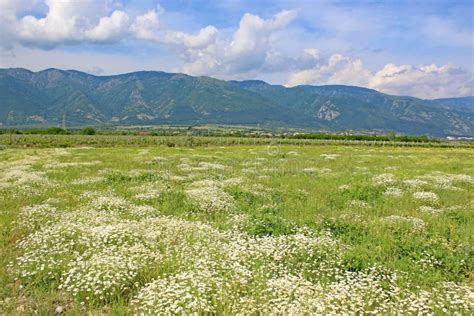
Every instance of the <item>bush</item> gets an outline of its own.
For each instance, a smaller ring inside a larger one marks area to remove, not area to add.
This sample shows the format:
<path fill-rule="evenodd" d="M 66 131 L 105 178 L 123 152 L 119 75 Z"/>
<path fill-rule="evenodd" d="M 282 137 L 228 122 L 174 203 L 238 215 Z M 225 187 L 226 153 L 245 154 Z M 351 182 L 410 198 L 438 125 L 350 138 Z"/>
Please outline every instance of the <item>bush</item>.
<path fill-rule="evenodd" d="M 45 130 L 45 134 L 52 134 L 56 135 L 61 134 L 68 134 L 67 131 L 61 128 L 57 127 L 51 127 Z"/>
<path fill-rule="evenodd" d="M 84 135 L 95 135 L 96 133 L 95 129 L 91 127 L 86 127 L 81 130 L 81 134 Z"/>

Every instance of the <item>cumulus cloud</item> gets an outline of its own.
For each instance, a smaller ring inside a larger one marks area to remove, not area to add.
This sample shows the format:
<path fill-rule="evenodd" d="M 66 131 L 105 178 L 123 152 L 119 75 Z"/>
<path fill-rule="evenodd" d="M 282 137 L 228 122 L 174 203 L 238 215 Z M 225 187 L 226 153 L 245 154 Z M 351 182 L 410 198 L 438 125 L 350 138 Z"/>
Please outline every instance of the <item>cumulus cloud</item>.
<path fill-rule="evenodd" d="M 291 73 L 288 78 L 287 86 L 293 86 L 303 84 L 342 84 L 363 86 L 375 89 L 390 94 L 416 96 L 422 98 L 436 98 L 448 96 L 458 96 L 473 95 L 473 90 L 474 82 L 470 73 L 458 67 L 450 65 L 438 66 L 434 64 L 421 66 L 387 64 L 381 69 L 373 73 L 366 69 L 360 59 L 355 59 L 338 54 L 333 54 L 327 60 L 314 66 L 314 67 Z"/>
<path fill-rule="evenodd" d="M 118 40 L 123 33 L 125 33 L 129 23 L 129 18 L 126 12 L 115 10 L 110 17 L 104 17 L 100 18 L 98 25 L 91 29 L 86 31 L 84 34 L 86 38 L 92 41 L 103 42 Z"/>
<path fill-rule="evenodd" d="M 163 12 L 155 10 L 157 9 L 152 9 L 147 12 L 143 15 L 137 16 L 134 22 L 131 26 L 131 31 L 136 38 L 144 40 L 158 40 L 157 33 L 159 29 L 159 15 Z"/>
<path fill-rule="evenodd" d="M 4 47 L 15 42 L 25 45 L 47 49 L 62 45 L 78 44 L 83 42 L 96 43 L 107 43 L 119 41 L 128 37 L 165 44 L 181 46 L 188 48 L 198 49 L 210 45 L 215 39 L 218 30 L 213 26 L 208 26 L 201 29 L 197 34 L 193 34 L 177 31 L 160 29 L 160 16 L 165 11 L 159 6 L 133 18 L 123 11 L 115 10 L 108 15 L 111 10 L 109 6 L 110 1 L 83 0 L 79 1 L 57 0 L 44 0 L 48 10 L 43 18 L 30 15 L 26 15 L 20 18 L 16 16 L 18 11 L 22 10 L 22 5 L 33 2 L 26 0 L 0 0 L 0 13 L 2 32 L 0 45 Z"/>
<path fill-rule="evenodd" d="M 191 34 L 183 32 L 171 31 L 166 32 L 163 42 L 166 43 L 182 46 L 189 48 L 197 49 L 207 47 L 215 41 L 218 30 L 214 26 L 210 25 L 203 28 L 196 34 Z"/>
<path fill-rule="evenodd" d="M 293 86 L 303 84 L 319 83 L 330 84 L 348 84 L 365 86 L 369 82 L 371 75 L 369 71 L 365 69 L 361 60 L 359 59 L 354 59 L 338 54 L 332 54 L 325 63 L 319 63 L 312 68 L 299 71 L 290 74 L 287 84 L 289 86 Z"/>
<path fill-rule="evenodd" d="M 275 15 L 272 19 L 265 20 L 256 15 L 246 13 L 241 19 L 238 30 L 234 33 L 232 42 L 226 49 L 227 58 L 231 61 L 233 68 L 238 71 L 246 71 L 262 65 L 265 61 L 267 54 L 271 53 L 270 39 L 273 32 L 280 30 L 288 25 L 296 16 L 296 11 L 284 10 Z"/>
<path fill-rule="evenodd" d="M 256 15 L 248 13 L 244 14 L 240 21 L 238 29 L 234 32 L 230 41 L 225 40 L 218 40 L 216 36 L 212 37 L 213 41 L 203 41 L 207 45 L 200 45 L 199 49 L 189 49 L 183 54 L 187 61 L 181 69 L 193 74 L 218 75 L 224 76 L 233 75 L 241 75 L 250 72 L 256 72 L 275 63 L 281 63 L 284 58 L 272 48 L 272 36 L 277 32 L 285 28 L 296 16 L 296 12 L 291 10 L 283 10 L 270 19 L 264 19 Z M 217 31 L 214 27 L 204 34 L 216 35 Z"/>
<path fill-rule="evenodd" d="M 450 65 L 438 66 L 434 64 L 428 65 L 422 65 L 417 67 L 410 65 L 401 65 L 387 64 L 380 70 L 374 74 L 368 84 L 369 87 L 388 93 L 399 95 L 406 95 L 417 96 L 423 98 L 438 98 L 446 96 L 464 96 L 473 94 L 474 81 L 470 73 L 460 68 Z"/>
<path fill-rule="evenodd" d="M 230 44 L 228 50 L 228 55 L 240 56 L 252 52 L 256 52 L 258 53 L 265 50 L 271 32 L 283 28 L 296 16 L 296 12 L 286 10 L 274 15 L 276 16 L 272 19 L 265 20 L 256 15 L 245 13 L 240 22 L 238 30 L 234 33 L 232 42 Z"/>
<path fill-rule="evenodd" d="M 311 59 L 318 60 L 320 57 L 320 50 L 317 48 L 305 48 L 303 52 L 304 52 L 304 55 L 311 58 Z"/>
<path fill-rule="evenodd" d="M 2 30 L 0 45 L 4 48 L 16 43 L 46 49 L 51 49 L 59 45 L 74 44 L 85 42 L 105 42 L 118 41 L 128 31 L 129 17 L 125 12 L 118 10 L 112 12 L 108 2 L 91 0 L 72 1 L 58 0 L 46 0 L 45 4 L 48 9 L 43 18 L 31 15 L 24 15 L 18 19 L 17 12 L 34 8 L 35 1 L 22 0 L 18 1 L 12 0 L 1 0 L 0 7 L 0 26 Z"/>
<path fill-rule="evenodd" d="M 214 42 L 218 31 L 214 26 L 210 25 L 201 29 L 195 34 L 178 31 L 168 30 L 160 28 L 160 15 L 164 13 L 163 9 L 159 8 L 159 10 L 153 9 L 140 16 L 137 16 L 130 28 L 131 32 L 136 39 L 144 40 L 174 46 L 181 48 L 191 48 L 196 49 L 205 47 Z"/>

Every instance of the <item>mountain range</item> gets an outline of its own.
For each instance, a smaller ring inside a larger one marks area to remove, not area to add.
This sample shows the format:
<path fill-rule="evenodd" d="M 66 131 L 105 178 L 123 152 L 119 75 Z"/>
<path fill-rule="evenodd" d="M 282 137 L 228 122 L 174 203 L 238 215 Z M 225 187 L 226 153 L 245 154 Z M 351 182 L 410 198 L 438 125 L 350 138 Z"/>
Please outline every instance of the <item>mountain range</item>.
<path fill-rule="evenodd" d="M 281 85 L 272 85 L 260 80 L 226 81 L 208 77 L 195 77 L 182 74 L 153 71 L 145 71 L 109 76 L 97 76 L 73 70 L 48 69 L 36 72 L 20 68 L 0 69 L 0 126 L 48 126 L 60 124 L 65 117 L 68 126 L 115 125 L 189 124 L 264 124 L 269 126 L 290 127 L 331 131 L 370 131 L 385 132 L 392 131 L 404 134 L 424 134 L 434 136 L 474 136 L 474 97 L 468 97 L 427 100 L 406 96 L 393 96 L 370 89 L 355 86 L 333 85 L 316 86 L 304 85 L 289 88 Z"/>

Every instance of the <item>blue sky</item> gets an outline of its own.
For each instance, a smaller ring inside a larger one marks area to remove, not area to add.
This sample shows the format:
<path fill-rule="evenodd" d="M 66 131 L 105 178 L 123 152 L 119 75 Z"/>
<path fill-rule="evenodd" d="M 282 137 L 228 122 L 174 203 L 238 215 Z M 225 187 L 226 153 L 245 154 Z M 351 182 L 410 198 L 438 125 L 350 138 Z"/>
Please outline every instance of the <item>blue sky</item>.
<path fill-rule="evenodd" d="M 474 66 L 473 1 L 307 1 L 289 0 L 261 1 L 120 0 L 0 0 L 1 57 L 0 67 L 23 67 L 36 70 L 52 67 L 83 70 L 97 74 L 113 74 L 141 70 L 159 70 L 209 76 L 225 79 L 260 79 L 289 86 L 301 84 L 346 84 L 370 87 L 387 93 L 427 98 L 472 95 Z"/>

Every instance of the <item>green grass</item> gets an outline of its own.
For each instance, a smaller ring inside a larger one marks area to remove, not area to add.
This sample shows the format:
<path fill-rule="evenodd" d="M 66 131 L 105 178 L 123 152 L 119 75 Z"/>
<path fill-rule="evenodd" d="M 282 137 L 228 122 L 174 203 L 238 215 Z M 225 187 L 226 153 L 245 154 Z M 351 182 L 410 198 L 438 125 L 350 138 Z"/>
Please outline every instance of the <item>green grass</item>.
<path fill-rule="evenodd" d="M 266 306 L 262 313 L 271 313 L 273 308 L 284 310 L 297 294 L 293 293 L 287 297 L 276 290 L 268 293 L 269 289 L 286 275 L 297 276 L 306 282 L 323 287 L 340 284 L 342 277 L 358 282 L 352 273 L 373 277 L 380 290 L 391 294 L 389 276 L 396 273 L 400 299 L 414 297 L 425 291 L 433 294 L 430 303 L 414 305 L 438 314 L 449 312 L 472 313 L 473 304 L 444 298 L 442 288 L 449 282 L 465 288 L 457 292 L 463 300 L 473 294 L 474 178 L 474 150 L 467 148 L 382 147 L 332 145 L 318 146 L 278 145 L 246 145 L 197 147 L 190 148 L 178 142 L 176 146 L 128 147 L 120 140 L 120 147 L 88 148 L 8 149 L 0 151 L 0 308 L 5 314 L 22 313 L 52 314 L 59 305 L 68 314 L 98 313 L 115 314 L 131 314 L 146 303 L 139 293 L 155 280 L 159 280 L 154 292 L 163 303 L 163 289 L 179 283 L 178 274 L 188 270 L 194 279 L 210 288 L 200 292 L 184 281 L 183 286 L 193 298 L 202 296 L 211 313 L 228 314 L 239 309 L 234 297 L 251 298 L 247 306 Z M 121 278 L 120 288 L 95 295 L 83 289 L 77 295 L 61 285 L 77 255 L 83 255 L 88 270 L 95 254 L 114 259 L 109 269 L 120 268 L 120 251 L 138 266 L 135 276 Z M 241 265 L 253 275 L 242 285 L 229 265 L 236 261 L 226 249 L 237 249 L 236 239 L 251 247 L 265 242 L 286 244 L 295 251 L 276 260 L 260 246 L 253 257 L 242 251 Z M 367 287 L 367 292 L 350 292 L 365 302 L 361 309 L 386 312 L 398 304 L 381 309 L 385 303 Z M 293 244 L 291 235 L 316 239 L 328 234 L 335 247 Z M 133 251 L 133 245 L 145 245 L 146 255 L 159 254 L 159 260 L 143 259 Z M 41 250 L 41 243 L 59 242 L 69 251 Z M 340 298 L 334 312 L 350 311 L 350 298 Z M 186 311 L 193 311 L 190 301 L 181 301 L 170 294 L 166 294 Z M 413 192 L 432 192 L 438 199 L 415 199 Z M 23 266 L 18 260 L 30 251 L 34 255 L 43 254 Z M 54 258 L 64 263 L 39 268 L 39 261 Z M 97 226 L 108 239 L 97 239 L 98 233 L 89 229 Z M 211 275 L 205 278 L 201 274 L 205 265 L 210 264 Z M 279 295 L 283 305 L 272 305 L 272 295 Z M 386 195 L 387 188 L 397 188 L 399 195 Z M 33 244 L 31 236 L 42 236 L 40 244 Z M 292 280 L 291 285 L 301 289 L 306 287 Z M 22 271 L 36 271 L 34 275 L 22 276 Z M 409 184 L 414 178 L 419 180 L 417 188 Z M 58 231 L 61 238 L 52 236 L 48 231 Z M 232 295 L 221 293 L 228 286 Z M 377 177 L 384 174 L 384 180 L 377 183 Z M 207 313 L 204 307 L 195 311 Z M 160 237 L 148 237 L 156 232 Z M 43 210 L 37 205 L 48 205 Z M 164 224 L 169 219 L 170 229 Z M 204 262 L 196 265 L 198 258 Z M 97 245 L 87 244 L 93 240 Z"/>

